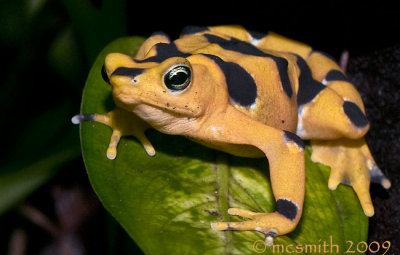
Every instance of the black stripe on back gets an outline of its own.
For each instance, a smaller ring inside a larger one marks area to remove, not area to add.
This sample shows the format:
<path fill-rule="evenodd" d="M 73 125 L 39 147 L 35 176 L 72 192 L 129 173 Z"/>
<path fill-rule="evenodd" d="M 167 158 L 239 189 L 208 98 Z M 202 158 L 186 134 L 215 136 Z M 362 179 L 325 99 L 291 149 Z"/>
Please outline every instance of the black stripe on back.
<path fill-rule="evenodd" d="M 259 40 L 265 37 L 267 34 L 255 31 L 250 30 L 246 30 L 250 35 L 253 39 Z"/>
<path fill-rule="evenodd" d="M 361 128 L 366 127 L 369 123 L 368 119 L 367 118 L 358 106 L 354 103 L 350 101 L 344 101 L 343 108 L 345 113 L 351 121 L 355 126 Z"/>
<path fill-rule="evenodd" d="M 328 82 L 331 81 L 348 81 L 347 77 L 340 71 L 338 70 L 330 70 L 326 75 L 324 79 Z"/>
<path fill-rule="evenodd" d="M 185 58 L 191 55 L 191 54 L 180 52 L 175 44 L 176 43 L 159 43 L 154 46 L 156 49 L 157 54 L 156 55 L 143 60 L 135 60 L 137 59 L 133 60 L 138 63 L 142 63 L 153 62 L 160 63 L 169 58 L 174 57 L 185 57 Z"/>
<path fill-rule="evenodd" d="M 181 36 L 194 34 L 207 31 L 210 29 L 206 26 L 187 26 L 185 27 L 184 27 L 180 34 Z"/>
<path fill-rule="evenodd" d="M 226 62 L 217 56 L 208 54 L 203 54 L 214 61 L 221 69 L 225 76 L 229 95 L 232 100 L 237 103 L 241 106 L 248 107 L 252 105 L 256 101 L 257 97 L 257 86 L 253 78 L 244 68 L 237 64 L 232 62 Z"/>
<path fill-rule="evenodd" d="M 304 59 L 299 56 L 297 56 L 297 64 L 300 69 L 299 84 L 299 88 L 297 96 L 297 102 L 298 106 L 300 106 L 309 102 L 313 100 L 317 94 L 319 94 L 325 87 L 323 84 L 313 79 L 311 71 Z"/>
<path fill-rule="evenodd" d="M 253 56 L 266 57 L 270 58 L 274 60 L 277 66 L 281 82 L 282 87 L 288 97 L 291 98 L 293 93 L 292 88 L 288 74 L 288 61 L 284 58 L 274 56 L 266 53 L 262 51 L 253 45 L 235 38 L 230 38 L 230 40 L 227 40 L 218 36 L 210 34 L 204 34 L 209 43 L 213 43 L 217 44 L 221 47 L 226 50 L 234 51 L 239 53 Z"/>

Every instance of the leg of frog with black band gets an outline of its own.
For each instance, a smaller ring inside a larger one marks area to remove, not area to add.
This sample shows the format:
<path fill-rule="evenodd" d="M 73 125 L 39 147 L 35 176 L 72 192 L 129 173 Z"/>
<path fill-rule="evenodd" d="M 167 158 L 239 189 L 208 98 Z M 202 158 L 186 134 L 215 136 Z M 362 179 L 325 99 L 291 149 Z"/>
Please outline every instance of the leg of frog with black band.
<path fill-rule="evenodd" d="M 374 210 L 369 191 L 370 181 L 380 183 L 386 190 L 391 186 L 390 182 L 383 174 L 375 162 L 363 137 L 369 129 L 369 123 L 365 113 L 365 108 L 361 98 L 355 87 L 350 82 L 335 61 L 318 52 L 312 52 L 306 60 L 314 79 L 319 82 L 322 89 L 311 101 L 304 104 L 299 115 L 298 133 L 302 138 L 311 140 L 313 161 L 322 163 L 331 167 L 331 172 L 328 183 L 328 187 L 333 190 L 341 183 L 351 185 L 357 194 L 365 214 L 370 217 L 374 214 Z"/>
<path fill-rule="evenodd" d="M 305 191 L 305 176 L 304 153 L 304 146 L 301 140 L 295 134 L 268 126 L 254 120 L 229 105 L 223 113 L 215 115 L 205 122 L 200 137 L 208 136 L 210 141 L 216 141 L 225 144 L 220 150 L 235 154 L 230 146 L 237 145 L 251 145 L 262 151 L 267 157 L 269 161 L 271 182 L 273 191 L 276 201 L 276 211 L 268 213 L 262 212 L 252 212 L 247 210 L 236 208 L 229 208 L 228 214 L 242 216 L 251 220 L 240 222 L 216 222 L 212 223 L 212 228 L 218 230 L 255 230 L 266 234 L 268 238 L 267 243 L 271 243 L 274 235 L 283 235 L 294 230 L 301 216 Z M 232 126 L 225 124 L 230 123 L 229 119 L 235 119 L 237 123 L 232 123 Z M 195 139 L 197 134 L 193 133 Z"/>

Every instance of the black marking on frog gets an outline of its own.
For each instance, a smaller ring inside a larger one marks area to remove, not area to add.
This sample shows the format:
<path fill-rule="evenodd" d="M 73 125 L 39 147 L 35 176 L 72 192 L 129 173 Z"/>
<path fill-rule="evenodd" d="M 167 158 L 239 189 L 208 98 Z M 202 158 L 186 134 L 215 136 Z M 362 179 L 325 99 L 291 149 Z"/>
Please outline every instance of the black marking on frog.
<path fill-rule="evenodd" d="M 204 34 L 209 43 L 213 43 L 217 44 L 221 47 L 226 50 L 234 51 L 242 54 L 254 56 L 271 58 L 276 64 L 279 74 L 281 82 L 282 87 L 288 97 L 291 98 L 293 94 L 292 88 L 288 74 L 288 61 L 284 58 L 274 56 L 266 53 L 262 51 L 253 45 L 249 43 L 239 40 L 235 38 L 231 38 L 228 40 L 221 37 L 209 34 Z"/>
<path fill-rule="evenodd" d="M 323 84 L 313 79 L 311 71 L 304 59 L 299 56 L 297 56 L 297 64 L 300 69 L 301 72 L 299 78 L 299 87 L 297 97 L 297 102 L 298 106 L 311 102 L 325 87 Z"/>
<path fill-rule="evenodd" d="M 226 62 L 217 56 L 208 54 L 203 54 L 214 61 L 220 68 L 223 72 L 225 76 L 228 88 L 228 92 L 230 97 L 234 102 L 239 104 L 240 106 L 249 107 L 254 104 L 257 98 L 257 86 L 252 76 L 242 67 L 238 64 L 231 62 Z"/>
<path fill-rule="evenodd" d="M 338 70 L 330 70 L 326 75 L 324 79 L 324 80 L 328 82 L 331 81 L 348 81 L 347 77 L 340 71 Z"/>
<path fill-rule="evenodd" d="M 73 117 L 71 121 L 73 122 L 71 123 L 77 124 L 88 121 L 95 121 L 95 114 L 78 114 Z"/>
<path fill-rule="evenodd" d="M 184 53 L 179 50 L 178 49 L 175 43 L 171 42 L 173 43 L 159 43 L 154 46 L 156 50 L 157 54 L 156 55 L 143 60 L 139 60 L 135 59 L 134 61 L 137 63 L 142 63 L 153 62 L 160 63 L 169 58 L 174 57 L 182 57 L 186 58 L 192 54 L 186 53 Z"/>
<path fill-rule="evenodd" d="M 129 76 L 133 78 L 143 73 L 144 69 L 140 68 L 133 68 L 123 67 L 119 67 L 110 75 L 112 76 L 116 75 L 121 76 Z"/>
<path fill-rule="evenodd" d="M 190 35 L 202 32 L 208 31 L 210 29 L 206 26 L 188 26 L 184 27 L 180 34 L 182 36 L 186 35 Z"/>
<path fill-rule="evenodd" d="M 265 241 L 266 240 L 269 238 L 274 238 L 277 234 L 278 233 L 274 230 L 270 230 L 270 231 L 266 233 Z"/>
<path fill-rule="evenodd" d="M 227 223 L 226 231 L 227 230 L 236 230 L 236 228 L 229 225 L 231 224 Z"/>
<path fill-rule="evenodd" d="M 106 83 L 110 84 L 109 78 L 105 68 L 105 67 L 104 63 L 101 69 L 101 75 L 103 79 Z"/>
<path fill-rule="evenodd" d="M 291 220 L 295 219 L 297 215 L 298 209 L 297 205 L 291 201 L 286 199 L 278 199 L 276 202 L 276 208 L 277 212 L 289 219 Z"/>
<path fill-rule="evenodd" d="M 344 101 L 343 108 L 345 113 L 353 124 L 357 127 L 359 128 L 363 128 L 367 126 L 369 123 L 368 119 L 367 118 L 358 106 L 354 103 L 350 101 Z"/>
<path fill-rule="evenodd" d="M 293 133 L 285 130 L 283 130 L 284 132 L 284 136 L 285 142 L 293 142 L 297 144 L 297 146 L 303 150 L 305 149 L 305 147 L 304 143 L 300 137 Z"/>
<path fill-rule="evenodd" d="M 257 32 L 258 31 L 247 30 L 247 31 L 253 39 L 258 40 L 260 40 L 266 36 L 268 34 Z"/>

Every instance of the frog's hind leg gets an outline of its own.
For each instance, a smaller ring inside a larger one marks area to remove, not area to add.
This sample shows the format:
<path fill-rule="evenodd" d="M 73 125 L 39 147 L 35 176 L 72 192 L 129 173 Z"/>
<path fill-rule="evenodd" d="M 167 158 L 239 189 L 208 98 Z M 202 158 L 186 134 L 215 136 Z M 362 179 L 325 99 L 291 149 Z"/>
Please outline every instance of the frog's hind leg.
<path fill-rule="evenodd" d="M 334 61 L 320 53 L 314 52 L 308 57 L 307 62 L 297 61 L 302 75 L 309 76 L 300 80 L 299 95 L 299 117 L 297 133 L 301 138 L 311 140 L 313 152 L 311 160 L 325 164 L 331 167 L 331 173 L 328 183 L 329 189 L 335 189 L 341 183 L 349 184 L 353 187 L 359 199 L 365 214 L 371 216 L 375 213 L 369 192 L 370 180 L 381 183 L 384 188 L 390 187 L 390 183 L 378 168 L 363 137 L 369 128 L 369 123 L 366 117 L 363 103 L 357 91 L 342 72 L 340 68 Z"/>
<path fill-rule="evenodd" d="M 117 155 L 117 146 L 122 136 L 133 136 L 137 138 L 141 143 L 149 156 L 155 156 L 155 150 L 151 143 L 145 135 L 145 131 L 150 127 L 146 123 L 135 115 L 124 110 L 117 108 L 105 114 L 80 114 L 76 115 L 71 119 L 72 123 L 77 124 L 81 123 L 85 121 L 93 121 L 101 123 L 106 125 L 112 128 L 112 133 L 109 145 L 106 154 L 108 159 L 115 159 Z"/>
<path fill-rule="evenodd" d="M 363 103 L 355 87 L 349 82 L 340 70 L 340 67 L 331 60 L 318 53 L 314 53 L 306 61 L 298 56 L 297 64 L 300 70 L 299 83 L 299 87 L 297 97 L 299 117 L 298 118 L 297 135 L 304 139 L 336 139 L 344 136 L 353 139 L 357 139 L 365 135 L 369 128 L 369 122 L 365 115 L 365 111 Z M 320 74 L 320 68 L 324 70 L 323 75 Z M 325 68 L 321 63 L 325 63 Z"/>

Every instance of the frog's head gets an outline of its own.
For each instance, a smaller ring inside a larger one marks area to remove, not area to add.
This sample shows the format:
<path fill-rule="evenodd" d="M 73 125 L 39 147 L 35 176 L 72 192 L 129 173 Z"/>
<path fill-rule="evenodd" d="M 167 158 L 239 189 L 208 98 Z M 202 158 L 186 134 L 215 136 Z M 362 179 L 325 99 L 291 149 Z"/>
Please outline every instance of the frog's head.
<path fill-rule="evenodd" d="M 158 62 L 136 60 L 126 55 L 117 53 L 113 53 L 106 56 L 104 67 L 112 89 L 114 100 L 118 107 L 133 112 L 154 127 L 169 133 L 175 133 L 171 130 L 164 130 L 165 126 L 169 126 L 169 129 L 174 126 L 185 125 L 189 125 L 190 121 L 195 121 L 209 114 L 214 109 L 217 101 L 222 99 L 217 99 L 221 93 L 217 91 L 222 87 L 216 83 L 223 82 L 223 77 L 219 74 L 215 74 L 209 70 L 209 63 L 214 66 L 216 64 L 202 55 L 192 55 L 185 57 L 180 56 L 176 57 L 170 57 Z"/>

